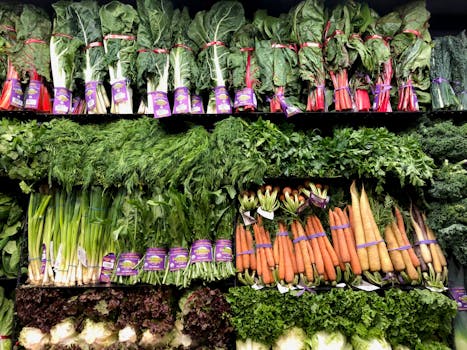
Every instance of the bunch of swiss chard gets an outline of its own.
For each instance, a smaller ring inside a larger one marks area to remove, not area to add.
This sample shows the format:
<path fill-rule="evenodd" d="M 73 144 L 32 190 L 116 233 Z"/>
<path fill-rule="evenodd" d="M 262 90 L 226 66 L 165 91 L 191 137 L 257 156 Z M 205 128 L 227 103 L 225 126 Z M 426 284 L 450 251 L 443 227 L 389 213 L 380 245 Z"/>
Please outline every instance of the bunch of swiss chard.
<path fill-rule="evenodd" d="M 260 93 L 268 97 L 269 101 L 269 112 L 276 112 L 282 111 L 287 116 L 292 116 L 301 112 L 301 106 L 299 100 L 301 86 L 299 81 L 298 58 L 296 47 L 292 42 L 291 33 L 292 26 L 290 14 L 283 14 L 279 17 L 269 16 L 265 10 L 259 10 L 255 13 L 253 23 L 258 31 L 258 38 L 256 44 L 256 53 L 261 71 L 260 78 Z"/>
<path fill-rule="evenodd" d="M 188 29 L 188 35 L 200 49 L 198 56 L 199 74 L 196 86 L 198 92 L 209 91 L 209 99 L 207 111 L 208 114 L 227 114 L 232 112 L 231 101 L 228 91 L 230 80 L 228 69 L 229 46 L 231 41 L 232 35 L 241 28 L 245 21 L 243 7 L 241 3 L 236 1 L 221 1 L 216 3 L 207 11 L 201 11 L 197 12 Z"/>
<path fill-rule="evenodd" d="M 106 80 L 108 76 L 104 49 L 102 39 L 101 21 L 99 15 L 99 7 L 97 1 L 93 0 L 84 0 L 79 2 L 73 2 L 70 6 L 76 17 L 78 28 L 77 39 L 80 40 L 80 47 L 84 49 L 83 57 L 82 70 L 81 74 L 85 84 L 85 95 L 86 109 L 88 114 L 105 114 L 110 104 L 105 88 L 103 84 Z"/>
<path fill-rule="evenodd" d="M 4 82 L 0 101 L 0 110 L 18 110 L 23 108 L 23 92 L 19 75 L 10 57 L 11 55 L 11 48 L 16 45 L 16 27 L 21 10 L 21 6 L 2 4 L 0 7 L 0 57 L 2 72 L 5 76 L 1 78 Z"/>
<path fill-rule="evenodd" d="M 232 77 L 232 86 L 235 90 L 234 107 L 236 111 L 254 111 L 257 107 L 257 97 L 255 93 L 258 89 L 260 70 L 258 63 L 257 53 L 255 51 L 255 47 L 256 29 L 254 25 L 250 23 L 246 23 L 233 35 L 228 62 Z"/>
<path fill-rule="evenodd" d="M 140 87 L 146 86 L 141 90 L 145 92 L 146 97 L 141 103 L 139 112 L 146 114 L 151 113 L 156 117 L 166 117 L 171 115 L 170 107 L 167 95 L 169 86 L 169 77 L 170 51 L 172 44 L 172 25 L 173 9 L 171 1 L 167 0 L 153 1 L 147 1 L 141 0 L 137 2 L 137 9 L 139 18 L 139 22 L 137 36 L 138 52 L 136 61 L 137 67 L 137 82 Z"/>
<path fill-rule="evenodd" d="M 118 1 L 112 1 L 100 7 L 99 12 L 105 52 L 105 60 L 108 66 L 110 83 L 112 87 L 111 113 L 120 114 L 133 114 L 133 96 L 132 85 L 135 81 L 137 73 L 135 64 L 137 51 L 137 46 L 136 37 L 139 20 L 138 14 L 132 5 L 122 3 Z"/>
<path fill-rule="evenodd" d="M 300 78 L 308 84 L 307 111 L 326 111 L 325 94 L 325 82 L 326 74 L 324 68 L 322 35 L 323 35 L 325 20 L 324 2 L 320 0 L 308 0 L 302 2 L 293 9 L 292 16 L 292 38 L 299 47 L 298 55 Z"/>
<path fill-rule="evenodd" d="M 53 32 L 50 39 L 50 49 L 51 67 L 54 90 L 54 99 L 52 111 L 55 114 L 68 114 L 72 112 L 72 92 L 76 89 L 75 82 L 79 65 L 79 49 L 81 45 L 81 41 L 76 37 L 78 33 L 78 21 L 71 7 L 71 2 L 67 1 L 60 1 L 52 5 L 55 13 L 53 24 Z"/>
<path fill-rule="evenodd" d="M 431 52 L 431 38 L 428 28 L 428 21 L 431 15 L 426 8 L 425 0 L 412 2 L 397 9 L 402 21 L 401 28 L 391 41 L 391 51 L 394 62 L 395 72 L 398 88 L 398 100 L 397 109 L 400 111 L 419 111 L 420 108 L 419 103 L 431 103 L 431 98 L 428 90 L 430 87 L 430 73 L 429 75 Z"/>
<path fill-rule="evenodd" d="M 191 20 L 188 10 L 185 6 L 182 10 L 176 9 L 172 18 L 173 46 L 170 52 L 171 86 L 174 93 L 174 99 L 173 114 L 179 114 L 188 113 L 199 114 L 204 112 L 204 107 L 199 101 L 199 96 L 191 95 L 192 90 L 195 85 L 195 80 L 198 76 L 198 64 L 195 54 L 197 50 L 196 44 L 192 41 L 188 35 L 189 28 Z M 192 99 L 198 101 L 197 103 L 192 103 Z"/>
<path fill-rule="evenodd" d="M 334 88 L 334 102 L 336 111 L 348 110 L 352 110 L 354 104 L 349 86 L 348 75 L 348 70 L 350 67 L 350 58 L 347 46 L 352 29 L 351 24 L 351 15 L 349 7 L 339 3 L 332 11 L 325 28 L 324 34 L 325 40 L 324 45 L 324 50 L 325 66 L 330 77 Z"/>
<path fill-rule="evenodd" d="M 0 277 L 5 278 L 16 278 L 20 272 L 20 241 L 19 232 L 22 225 L 22 215 L 23 213 L 21 208 L 15 199 L 5 194 L 1 194 L 0 199 Z"/>
<path fill-rule="evenodd" d="M 368 35 L 365 39 L 365 45 L 370 53 L 370 57 L 368 70 L 373 80 L 373 93 L 374 97 L 373 101 L 372 110 L 380 112 L 392 112 L 392 107 L 390 102 L 393 74 L 393 60 L 391 56 L 390 39 L 399 31 L 401 24 L 400 15 L 396 12 L 392 12 L 382 17 L 376 18 L 376 20 L 369 25 L 367 29 Z"/>
<path fill-rule="evenodd" d="M 370 103 L 369 92 L 371 87 L 369 75 L 368 74 L 371 56 L 362 36 L 366 31 L 369 25 L 375 21 L 375 15 L 367 5 L 351 1 L 345 3 L 349 10 L 351 14 L 351 32 L 349 36 L 347 44 L 348 48 L 350 64 L 352 67 L 352 73 L 349 82 L 354 98 L 354 111 L 369 111 L 371 107 Z"/>
<path fill-rule="evenodd" d="M 50 101 L 50 97 L 46 83 L 51 81 L 50 70 L 50 52 L 49 45 L 52 26 L 48 14 L 42 9 L 30 4 L 24 4 L 16 28 L 16 43 L 11 49 L 11 56 L 12 62 L 22 79 L 29 79 L 29 84 L 25 94 L 24 108 L 41 112 L 51 112 L 52 108 Z"/>

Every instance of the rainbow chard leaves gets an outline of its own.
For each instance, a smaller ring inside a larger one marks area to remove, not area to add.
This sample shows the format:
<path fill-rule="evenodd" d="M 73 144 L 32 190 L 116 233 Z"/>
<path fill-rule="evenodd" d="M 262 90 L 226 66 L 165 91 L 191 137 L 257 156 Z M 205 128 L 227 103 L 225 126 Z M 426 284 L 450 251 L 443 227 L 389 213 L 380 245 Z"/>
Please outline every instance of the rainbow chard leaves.
<path fill-rule="evenodd" d="M 227 92 L 229 79 L 228 66 L 229 46 L 232 35 L 241 28 L 245 21 L 243 7 L 240 2 L 234 1 L 221 1 L 214 4 L 209 11 L 202 11 L 198 12 L 189 27 L 188 35 L 201 49 L 198 56 L 199 70 L 199 77 L 196 89 L 200 91 L 213 89 L 216 91 L 210 94 L 210 101 L 208 105 L 207 113 L 231 113 L 231 102 Z"/>

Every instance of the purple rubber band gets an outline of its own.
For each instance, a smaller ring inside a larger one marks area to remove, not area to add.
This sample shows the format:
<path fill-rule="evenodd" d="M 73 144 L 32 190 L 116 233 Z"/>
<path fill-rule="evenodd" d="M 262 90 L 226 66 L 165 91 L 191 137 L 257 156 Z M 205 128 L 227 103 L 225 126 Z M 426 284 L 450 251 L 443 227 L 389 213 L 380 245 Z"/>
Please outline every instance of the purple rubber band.
<path fill-rule="evenodd" d="M 309 240 L 315 238 L 323 237 L 327 235 L 326 234 L 325 232 L 321 232 L 317 233 L 310 235 L 307 237 Z"/>
<path fill-rule="evenodd" d="M 433 84 L 434 83 L 440 84 L 444 82 L 445 82 L 449 83 L 450 82 L 446 79 L 442 77 L 439 77 L 432 80 Z"/>
<path fill-rule="evenodd" d="M 332 230 L 335 230 L 349 228 L 351 227 L 349 223 L 346 224 L 345 224 L 334 226 L 330 226 L 331 231 Z"/>
<path fill-rule="evenodd" d="M 435 239 L 433 240 L 423 240 L 415 242 L 414 245 L 427 244 L 436 244 L 439 242 Z"/>
<path fill-rule="evenodd" d="M 308 237 L 304 236 L 301 236 L 293 240 L 293 242 L 294 244 L 304 240 L 308 240 Z"/>
<path fill-rule="evenodd" d="M 280 232 L 275 235 L 277 236 L 287 236 L 288 238 L 289 234 L 288 232 Z"/>
<path fill-rule="evenodd" d="M 254 251 L 252 250 L 248 250 L 243 252 L 238 252 L 237 255 L 245 255 L 254 254 Z"/>
<path fill-rule="evenodd" d="M 376 245 L 380 243 L 384 242 L 384 240 L 378 240 L 380 241 L 368 242 L 370 243 L 361 244 L 356 246 L 357 249 L 360 249 Z"/>
<path fill-rule="evenodd" d="M 410 245 L 404 245 L 406 246 L 402 246 L 397 248 L 386 249 L 389 251 L 387 252 L 396 251 L 400 251 L 407 250 L 413 247 Z"/>
<path fill-rule="evenodd" d="M 303 290 L 302 288 L 301 290 L 297 292 L 296 296 L 298 297 L 302 296 L 305 292 L 306 291 L 311 293 L 316 294 L 316 291 L 306 286 L 303 286 Z"/>
<path fill-rule="evenodd" d="M 263 243 L 265 244 L 258 244 L 257 243 L 256 248 L 272 248 L 272 244 L 268 243 Z"/>

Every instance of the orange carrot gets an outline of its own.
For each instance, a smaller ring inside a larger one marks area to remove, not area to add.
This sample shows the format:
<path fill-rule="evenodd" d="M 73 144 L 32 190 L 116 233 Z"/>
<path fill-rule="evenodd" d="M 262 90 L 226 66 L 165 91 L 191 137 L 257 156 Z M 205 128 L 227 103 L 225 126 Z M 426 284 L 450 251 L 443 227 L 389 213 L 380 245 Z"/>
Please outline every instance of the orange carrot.
<path fill-rule="evenodd" d="M 246 231 L 244 226 L 240 224 L 240 228 L 241 240 L 240 239 L 243 255 L 242 253 L 243 267 L 245 269 L 249 269 L 250 266 L 249 265 L 250 259 L 249 254 L 245 254 L 248 250 L 247 236 Z"/>
<path fill-rule="evenodd" d="M 237 251 L 236 258 L 236 268 L 237 272 L 242 272 L 244 271 L 242 254 L 242 247 L 240 230 L 240 224 L 237 224 L 236 229 L 236 247 Z"/>
<path fill-rule="evenodd" d="M 251 232 L 249 228 L 246 228 L 247 250 L 251 252 L 249 255 L 249 266 L 251 270 L 256 270 L 256 259 L 253 246 L 253 240 Z"/>
<path fill-rule="evenodd" d="M 276 236 L 276 237 L 273 244 L 273 251 L 274 259 L 276 267 L 279 265 L 280 257 L 279 245 L 279 241 L 280 241 L 278 236 Z"/>
<path fill-rule="evenodd" d="M 314 277 L 313 274 L 313 269 L 312 265 L 314 260 L 313 252 L 310 247 L 311 247 L 306 240 L 302 240 L 298 243 L 300 248 L 295 251 L 301 251 L 301 254 L 303 261 L 305 271 L 305 275 L 308 281 L 312 281 Z M 297 237 L 306 237 L 305 231 L 304 231 L 303 227 L 300 222 L 296 221 L 295 224 L 297 231 Z M 311 254 L 309 253 L 311 249 Z"/>
<path fill-rule="evenodd" d="M 365 247 L 357 248 L 366 243 L 365 234 L 363 227 L 362 219 L 360 211 L 359 197 L 358 192 L 356 188 L 356 183 L 357 182 L 353 181 L 350 188 L 351 197 L 352 205 L 348 208 L 350 213 L 350 220 L 355 239 L 357 252 L 359 259 L 361 265 L 362 271 L 369 271 L 369 262 L 368 253 Z"/>
<path fill-rule="evenodd" d="M 324 269 L 329 280 L 335 281 L 337 277 L 335 268 L 338 264 L 337 256 L 335 256 L 335 261 L 331 256 L 331 254 L 327 247 L 325 237 L 318 237 L 317 239 L 319 247 L 322 257 L 324 265 Z M 318 233 L 322 233 L 322 231 L 317 224 L 314 215 L 312 218 L 313 230 Z M 332 250 L 334 253 L 335 254 L 334 250 Z"/>
<path fill-rule="evenodd" d="M 352 231 L 350 227 L 346 227 L 348 228 L 344 228 L 344 234 L 347 246 L 349 251 L 351 268 L 352 268 L 352 272 L 356 275 L 361 275 L 362 271 L 355 244 Z M 341 219 L 341 223 L 345 225 L 345 224 L 349 223 L 348 219 L 343 211 L 339 208 L 337 208 L 337 213 Z"/>
<path fill-rule="evenodd" d="M 277 237 L 278 242 L 279 254 L 278 273 L 278 277 L 280 281 L 286 280 L 285 279 L 286 270 L 285 263 L 285 258 L 284 243 L 281 236 Z"/>
<path fill-rule="evenodd" d="M 259 227 L 261 234 L 263 243 L 271 245 L 271 247 L 269 248 L 264 248 L 266 256 L 268 266 L 273 269 L 275 266 L 274 258 L 272 248 L 270 234 L 263 228 L 265 227 L 261 225 Z"/>
<path fill-rule="evenodd" d="M 410 245 L 411 247 L 411 244 L 407 236 L 407 235 L 403 218 L 402 214 L 398 207 L 395 207 L 395 215 L 397 223 L 398 228 L 403 240 L 403 244 L 401 245 Z M 420 266 L 420 262 L 419 259 L 415 253 L 414 249 L 412 247 L 408 249 L 409 256 L 412 262 L 412 263 L 415 268 Z"/>
<path fill-rule="evenodd" d="M 284 259 L 285 267 L 285 280 L 287 283 L 291 283 L 294 281 L 296 270 L 297 272 L 297 267 L 295 259 L 293 253 L 292 243 L 290 239 L 290 237 L 282 236 L 284 250 L 284 254 L 285 260 Z"/>
<path fill-rule="evenodd" d="M 304 273 L 305 271 L 305 265 L 304 263 L 302 251 L 300 247 L 300 242 L 294 243 L 295 245 L 295 251 L 294 249 L 295 255 L 296 265 L 297 269 L 296 273 Z M 298 238 L 299 236 L 297 228 L 297 224 L 294 220 L 291 224 L 291 229 L 294 240 Z"/>
<path fill-rule="evenodd" d="M 346 241 L 343 228 L 339 228 L 338 230 L 337 228 L 337 238 L 339 242 L 339 248 L 341 256 L 342 261 L 345 263 L 349 263 L 350 261 L 350 256 L 348 247 Z M 343 224 L 339 215 L 335 210 L 335 212 L 331 212 L 331 214 L 334 218 L 335 225 L 338 226 L 342 226 Z"/>
<path fill-rule="evenodd" d="M 416 269 L 413 264 L 412 259 L 411 260 L 408 250 L 410 249 L 406 249 L 401 251 L 402 257 L 404 261 L 406 268 L 406 272 L 409 278 L 414 281 L 419 279 L 419 275 Z M 406 245 L 402 237 L 402 235 L 397 224 L 394 222 L 392 222 L 391 227 L 399 247 L 406 246 L 410 246 L 410 244 Z"/>
<path fill-rule="evenodd" d="M 334 265 L 334 266 L 338 266 L 339 264 L 339 260 L 336 253 L 329 240 L 327 235 L 325 235 L 319 238 L 324 241 L 325 245 L 325 246 Z M 321 222 L 317 216 L 313 216 L 314 222 L 315 222 L 315 226 L 314 227 L 319 231 L 317 232 L 321 232 L 325 233 L 324 229 L 321 223 Z"/>
<path fill-rule="evenodd" d="M 342 271 L 345 270 L 345 265 L 342 259 L 341 253 L 340 250 L 341 249 L 340 244 L 341 242 L 339 241 L 338 234 L 336 229 L 331 229 L 332 245 L 336 254 L 338 259 L 339 265 Z M 329 219 L 330 227 L 332 227 L 336 226 L 332 210 L 330 208 L 329 211 Z"/>
<path fill-rule="evenodd" d="M 319 245 L 318 238 L 311 238 L 310 243 L 314 255 L 316 268 L 319 275 L 324 275 L 325 272 L 324 261 Z M 317 233 L 314 229 L 311 217 L 310 215 L 307 219 L 306 224 L 307 236 L 309 237 Z"/>

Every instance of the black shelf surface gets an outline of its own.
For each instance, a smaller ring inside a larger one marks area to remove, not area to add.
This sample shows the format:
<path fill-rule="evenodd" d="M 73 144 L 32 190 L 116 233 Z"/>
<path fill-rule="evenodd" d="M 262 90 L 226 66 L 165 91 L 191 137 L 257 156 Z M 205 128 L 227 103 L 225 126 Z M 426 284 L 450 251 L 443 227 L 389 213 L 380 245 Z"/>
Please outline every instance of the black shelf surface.
<path fill-rule="evenodd" d="M 294 125 L 296 129 L 318 129 L 325 130 L 343 126 L 354 127 L 385 127 L 392 131 L 401 131 L 417 125 L 422 117 L 427 117 L 434 120 L 451 120 L 456 123 L 462 123 L 467 121 L 467 111 L 440 111 L 418 112 L 403 112 L 396 111 L 392 112 L 311 112 L 301 113 L 288 118 L 282 113 L 244 112 L 232 114 L 187 114 L 173 115 L 169 117 L 156 119 L 166 128 L 173 131 L 182 131 L 189 125 L 200 125 L 210 129 L 218 122 L 231 116 L 241 118 L 248 122 L 252 122 L 259 119 L 268 120 L 276 124 L 289 124 Z M 1 111 L 0 117 L 20 121 L 30 121 L 35 120 L 40 123 L 58 119 L 67 119 L 82 124 L 94 124 L 109 123 L 123 119 L 154 118 L 147 114 L 93 114 L 71 115 L 58 115 L 37 113 L 32 111 Z"/>

